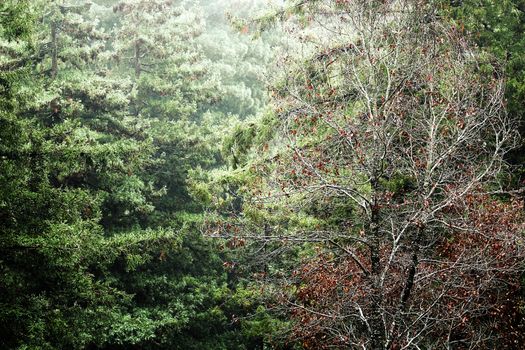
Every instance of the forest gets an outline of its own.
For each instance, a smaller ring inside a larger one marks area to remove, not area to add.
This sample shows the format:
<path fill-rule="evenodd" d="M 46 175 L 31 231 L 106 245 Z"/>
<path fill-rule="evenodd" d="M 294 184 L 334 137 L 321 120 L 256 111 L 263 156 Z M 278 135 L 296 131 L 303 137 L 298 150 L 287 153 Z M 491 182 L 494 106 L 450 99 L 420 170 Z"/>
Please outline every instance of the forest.
<path fill-rule="evenodd" d="M 525 349 L 525 0 L 0 0 L 0 349 L 37 350 L 161 350 L 324 350 L 328 349 L 409 350 Z"/>

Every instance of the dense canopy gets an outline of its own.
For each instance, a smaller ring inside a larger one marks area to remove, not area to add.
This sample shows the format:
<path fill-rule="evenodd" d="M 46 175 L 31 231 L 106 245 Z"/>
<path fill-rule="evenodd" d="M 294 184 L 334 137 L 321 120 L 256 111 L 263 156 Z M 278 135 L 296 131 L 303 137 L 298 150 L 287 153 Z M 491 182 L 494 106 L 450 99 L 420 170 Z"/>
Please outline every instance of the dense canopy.
<path fill-rule="evenodd" d="M 525 347 L 525 248 L 523 127 L 525 119 L 525 0 L 283 0 L 4 0 L 0 2 L 0 349 L 178 349 L 182 350 L 421 349 L 521 349 Z"/>

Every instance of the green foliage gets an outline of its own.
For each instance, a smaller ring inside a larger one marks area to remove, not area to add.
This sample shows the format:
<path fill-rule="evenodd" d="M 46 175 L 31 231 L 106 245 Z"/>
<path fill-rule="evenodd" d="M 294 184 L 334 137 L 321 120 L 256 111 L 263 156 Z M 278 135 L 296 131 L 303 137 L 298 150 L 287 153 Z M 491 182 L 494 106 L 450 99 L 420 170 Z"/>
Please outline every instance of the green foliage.
<path fill-rule="evenodd" d="M 525 118 L 525 64 L 525 38 L 522 34 L 525 30 L 525 2 L 521 0 L 508 0 L 496 1 L 492 0 L 474 1 L 468 0 L 464 1 L 446 3 L 444 12 L 453 18 L 459 30 L 464 32 L 484 50 L 494 57 L 501 66 L 501 70 L 492 74 L 504 74 L 506 79 L 506 87 L 507 109 L 512 116 L 518 118 L 522 121 L 520 129 L 522 136 L 524 131 L 523 127 Z M 523 165 L 525 161 L 523 157 L 523 148 L 521 147 L 510 155 L 510 160 L 521 167 L 516 180 L 523 180 Z"/>
<path fill-rule="evenodd" d="M 112 1 L 34 2 L 9 0 L 0 4 L 0 254 L 0 348 L 21 349 L 254 349 L 259 347 L 263 325 L 250 332 L 233 319 L 254 311 L 262 301 L 253 293 L 240 299 L 223 261 L 232 259 L 227 248 L 202 236 L 204 188 L 201 195 L 194 194 L 189 176 L 218 166 L 222 161 L 220 141 L 233 122 L 259 111 L 264 105 L 265 93 L 256 78 L 270 60 L 266 43 L 252 44 L 228 29 L 224 19 L 213 17 L 214 24 L 206 27 L 203 13 L 196 5 L 174 1 Z M 228 44 L 243 41 L 231 54 L 216 45 L 219 37 Z M 251 71 L 244 80 L 237 71 Z"/>
<path fill-rule="evenodd" d="M 380 185 L 387 191 L 394 193 L 396 195 L 400 195 L 405 193 L 403 192 L 408 192 L 415 187 L 413 181 L 414 181 L 410 176 L 406 176 L 401 174 L 394 174 L 396 175 L 388 179 L 384 178 L 379 178 Z"/>
<path fill-rule="evenodd" d="M 33 30 L 33 22 L 35 18 L 35 14 L 30 7 L 30 1 L 24 0 L 5 0 L 0 5 L 0 37 L 8 41 L 15 40 L 24 40 L 28 39 Z"/>

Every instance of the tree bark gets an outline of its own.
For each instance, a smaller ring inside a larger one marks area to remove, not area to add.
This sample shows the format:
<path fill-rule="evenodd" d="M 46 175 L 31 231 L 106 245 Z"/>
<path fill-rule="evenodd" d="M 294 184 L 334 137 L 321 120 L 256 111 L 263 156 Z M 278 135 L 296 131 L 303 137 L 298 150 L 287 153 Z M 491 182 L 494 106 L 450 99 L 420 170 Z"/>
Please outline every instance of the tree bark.
<path fill-rule="evenodd" d="M 138 78 L 140 77 L 141 71 L 140 53 L 141 51 L 140 43 L 136 41 L 135 46 L 134 66 L 135 72 L 135 77 Z"/>
<path fill-rule="evenodd" d="M 57 38 L 58 40 L 57 28 L 57 24 L 54 20 L 51 24 L 51 46 L 52 50 L 51 57 L 52 61 L 51 72 L 51 78 L 54 78 L 53 79 L 57 76 L 58 70 L 58 45 Z"/>
<path fill-rule="evenodd" d="M 383 350 L 385 342 L 385 331 L 383 321 L 381 308 L 382 302 L 382 293 L 380 283 L 380 274 L 381 269 L 380 262 L 380 245 L 379 218 L 379 211 L 376 200 L 374 199 L 371 210 L 370 221 L 368 229 L 370 233 L 371 240 L 370 249 L 371 273 L 370 277 L 372 286 L 370 298 L 371 302 L 371 314 L 370 318 L 371 338 L 371 350 Z M 374 191 L 377 186 L 377 182 L 373 180 L 371 181 Z"/>

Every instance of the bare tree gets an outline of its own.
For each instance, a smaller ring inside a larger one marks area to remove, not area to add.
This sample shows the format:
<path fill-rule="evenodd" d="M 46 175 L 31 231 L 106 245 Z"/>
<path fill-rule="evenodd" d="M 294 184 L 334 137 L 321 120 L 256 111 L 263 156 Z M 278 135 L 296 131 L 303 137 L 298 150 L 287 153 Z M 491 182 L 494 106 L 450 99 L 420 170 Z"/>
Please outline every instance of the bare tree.
<path fill-rule="evenodd" d="M 279 117 L 279 130 L 266 153 L 266 160 L 252 166 L 251 171 L 260 178 L 252 187 L 252 195 L 243 205 L 280 216 L 258 238 L 278 240 L 292 246 L 308 241 L 318 244 L 317 255 L 299 266 L 281 289 L 283 300 L 296 321 L 293 335 L 309 348 L 416 349 L 469 349 L 492 348 L 505 336 L 503 344 L 524 346 L 523 337 L 515 327 L 519 312 L 516 300 L 523 258 L 521 205 L 507 196 L 505 203 L 491 199 L 490 192 L 503 193 L 496 180 L 506 167 L 502 156 L 516 144 L 515 126 L 505 113 L 502 71 L 463 39 L 461 31 L 440 19 L 434 2 L 410 0 L 388 1 L 302 1 L 291 7 L 316 30 L 308 33 L 296 31 L 310 42 L 311 56 L 306 60 L 286 61 L 283 66 L 287 71 L 280 84 L 272 91 Z M 317 224 L 299 228 L 282 218 L 301 214 L 310 216 Z M 235 233 L 257 238 L 257 223 Z"/>

